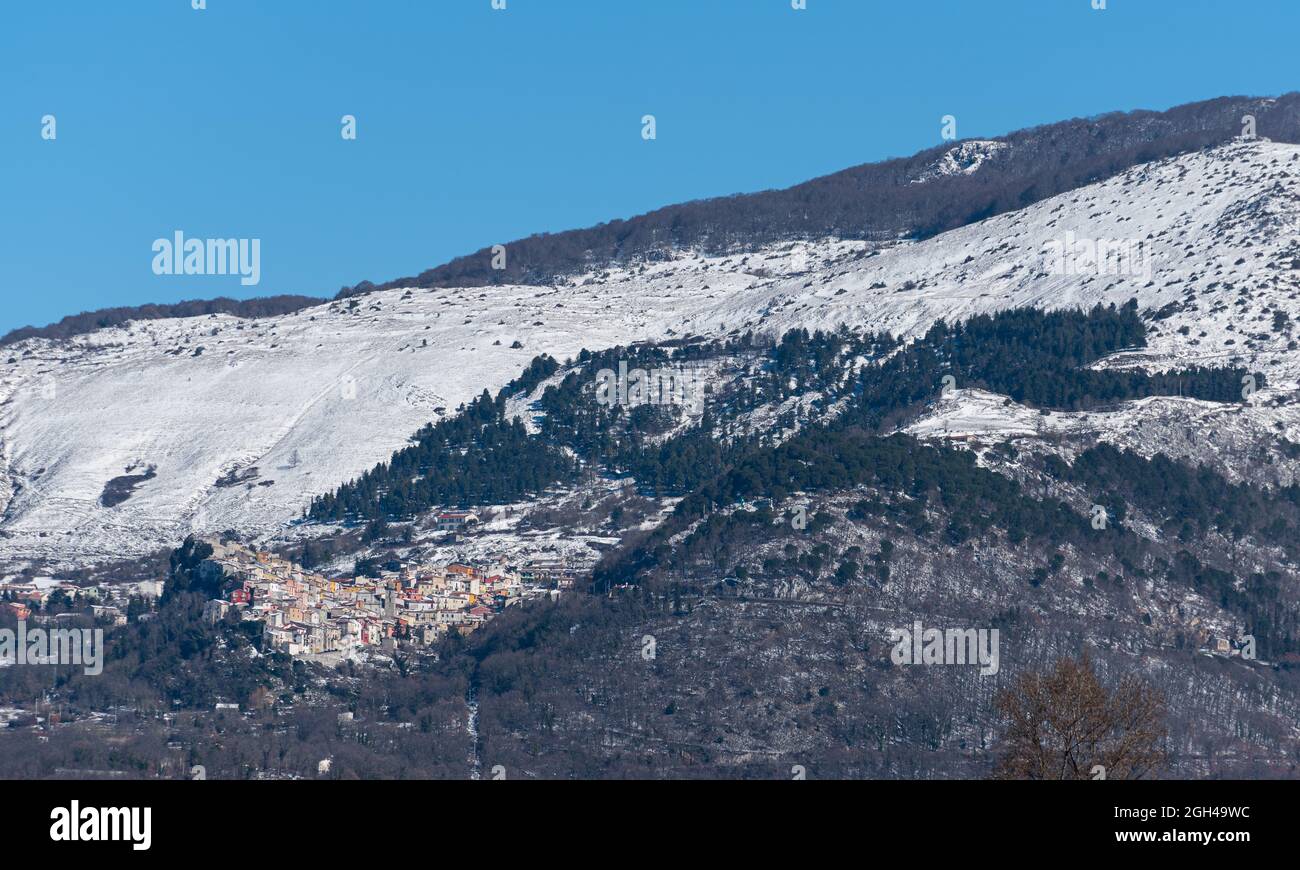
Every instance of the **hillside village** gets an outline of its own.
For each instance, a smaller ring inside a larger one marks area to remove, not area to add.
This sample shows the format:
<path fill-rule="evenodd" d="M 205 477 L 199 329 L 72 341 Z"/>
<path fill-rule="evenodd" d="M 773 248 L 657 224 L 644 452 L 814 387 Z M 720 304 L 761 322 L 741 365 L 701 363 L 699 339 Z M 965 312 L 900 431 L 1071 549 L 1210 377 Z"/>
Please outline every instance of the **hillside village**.
<path fill-rule="evenodd" d="M 371 647 L 391 651 L 399 640 L 428 647 L 453 631 L 468 634 L 508 607 L 528 599 L 557 596 L 575 586 L 577 570 L 565 562 L 535 561 L 517 569 L 501 557 L 476 564 L 405 564 L 398 570 L 384 570 L 376 577 L 362 576 L 333 578 L 304 569 L 301 565 L 267 552 L 213 540 L 210 563 L 223 571 L 229 590 L 226 597 L 209 601 L 204 616 L 215 623 L 236 611 L 240 619 L 264 622 L 264 646 L 297 657 L 348 655 Z"/>

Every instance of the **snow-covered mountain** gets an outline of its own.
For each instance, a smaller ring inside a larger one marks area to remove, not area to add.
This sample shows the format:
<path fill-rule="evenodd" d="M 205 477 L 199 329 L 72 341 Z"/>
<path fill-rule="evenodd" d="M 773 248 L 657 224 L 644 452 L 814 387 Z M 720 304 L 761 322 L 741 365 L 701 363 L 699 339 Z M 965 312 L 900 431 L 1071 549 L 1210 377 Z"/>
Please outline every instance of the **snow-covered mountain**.
<path fill-rule="evenodd" d="M 1 382 L 0 560 L 8 564 L 37 559 L 72 565 L 114 559 L 175 544 L 190 529 L 243 531 L 268 536 L 299 516 L 310 499 L 385 459 L 415 431 L 486 389 L 496 391 L 541 352 L 561 358 L 634 341 L 840 325 L 915 336 L 940 318 L 954 320 L 1015 306 L 1074 307 L 1136 299 L 1153 320 L 1151 347 L 1105 363 L 1144 367 L 1235 364 L 1266 375 L 1268 383 L 1245 410 L 1211 410 L 1192 400 L 1159 399 L 1056 424 L 1136 444 L 1220 462 L 1233 476 L 1249 476 L 1240 464 L 1263 439 L 1279 435 L 1300 443 L 1300 413 L 1292 399 L 1300 372 L 1292 336 L 1300 305 L 1300 146 L 1243 141 L 1135 168 L 1114 178 L 926 240 L 886 246 L 822 239 L 716 258 L 684 252 L 671 260 L 599 270 L 559 285 L 385 290 L 273 318 L 243 320 L 225 315 L 139 322 L 58 342 L 33 338 L 10 347 Z M 912 428 L 918 435 L 980 434 L 995 438 L 1035 415 L 972 391 L 958 391 Z"/>

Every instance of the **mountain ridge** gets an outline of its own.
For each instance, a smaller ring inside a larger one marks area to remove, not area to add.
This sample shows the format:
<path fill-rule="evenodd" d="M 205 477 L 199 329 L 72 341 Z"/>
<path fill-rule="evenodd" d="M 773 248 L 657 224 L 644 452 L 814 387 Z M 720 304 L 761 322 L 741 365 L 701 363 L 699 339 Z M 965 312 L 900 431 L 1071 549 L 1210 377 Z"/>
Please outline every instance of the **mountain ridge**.
<path fill-rule="evenodd" d="M 1139 164 L 1227 141 L 1241 132 L 1241 113 L 1256 113 L 1258 135 L 1282 142 L 1300 142 L 1300 92 L 1272 97 L 1227 96 L 1158 110 L 1119 111 L 1020 129 L 992 139 L 960 139 L 927 148 L 912 155 L 857 165 L 786 188 L 687 201 L 589 227 L 537 234 L 507 243 L 506 268 L 493 269 L 494 250 L 487 247 L 417 274 L 376 284 L 368 280 L 339 290 L 334 300 L 400 287 L 436 287 L 550 283 L 560 277 L 614 264 L 629 258 L 662 256 L 669 251 L 694 248 L 706 253 L 741 252 L 796 238 L 887 239 L 930 236 L 989 216 L 1013 210 L 1070 189 L 1107 178 Z M 223 312 L 251 318 L 290 313 L 328 301 L 322 297 L 284 295 L 239 301 L 222 298 L 96 310 L 68 316 L 43 327 L 25 326 L 0 336 L 0 347 L 33 337 L 64 338 L 130 321 Z M 955 151 L 991 143 L 1001 146 L 994 155 L 965 170 L 923 177 Z M 780 218 L 780 232 L 755 225 L 753 212 Z M 881 224 L 879 215 L 909 214 L 918 208 L 923 219 Z M 880 200 L 889 190 L 905 192 L 897 204 Z M 955 191 L 946 205 L 933 193 L 937 188 Z M 987 183 L 990 173 L 1005 172 L 991 188 Z M 1034 171 L 1037 161 L 1052 168 Z M 721 217 L 707 213 L 721 207 Z"/>

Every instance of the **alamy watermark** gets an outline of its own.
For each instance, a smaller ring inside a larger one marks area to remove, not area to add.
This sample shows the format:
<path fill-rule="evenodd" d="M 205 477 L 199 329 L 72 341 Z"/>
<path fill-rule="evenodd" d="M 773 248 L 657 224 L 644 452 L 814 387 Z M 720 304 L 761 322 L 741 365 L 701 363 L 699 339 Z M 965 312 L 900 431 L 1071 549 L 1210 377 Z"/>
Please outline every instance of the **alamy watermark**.
<path fill-rule="evenodd" d="M 99 675 L 103 668 L 103 629 L 28 629 L 25 620 L 19 620 L 17 631 L 8 628 L 0 629 L 0 666 L 21 665 L 83 665 L 85 675 Z"/>
<path fill-rule="evenodd" d="M 151 248 L 155 255 L 152 265 L 154 275 L 240 275 L 242 286 L 256 286 L 260 281 L 260 239 L 186 239 L 182 231 L 176 230 L 172 239 L 160 238 L 155 240 Z"/>
<path fill-rule="evenodd" d="M 1053 239 L 1046 242 L 1045 267 L 1050 274 L 1068 276 L 1109 275 L 1151 278 L 1153 250 L 1140 239 L 1098 239 L 1078 237 L 1071 231 L 1066 233 L 1064 239 Z"/>
<path fill-rule="evenodd" d="M 890 629 L 890 642 L 894 644 L 890 659 L 896 665 L 979 665 L 981 676 L 997 675 L 1000 665 L 999 629 L 923 628 L 919 620 L 910 628 Z"/>
<path fill-rule="evenodd" d="M 682 406 L 695 413 L 702 412 L 704 399 L 702 387 L 697 376 L 690 372 L 677 369 L 628 369 L 627 361 L 619 361 L 617 373 L 611 369 L 601 369 L 596 376 L 596 401 L 611 408 L 617 405 L 632 407 L 643 405 L 675 405 Z"/>
<path fill-rule="evenodd" d="M 72 800 L 69 807 L 55 807 L 51 812 L 50 839 L 55 842 L 100 841 L 130 842 L 134 851 L 147 851 L 151 845 L 151 807 L 82 807 L 79 801 Z"/>

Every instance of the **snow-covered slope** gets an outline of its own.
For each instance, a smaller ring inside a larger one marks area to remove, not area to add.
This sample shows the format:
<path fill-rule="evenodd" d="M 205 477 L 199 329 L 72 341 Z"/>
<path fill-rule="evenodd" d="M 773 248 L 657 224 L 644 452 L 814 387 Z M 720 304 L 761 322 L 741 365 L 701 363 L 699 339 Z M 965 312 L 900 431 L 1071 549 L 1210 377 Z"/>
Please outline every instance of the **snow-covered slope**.
<path fill-rule="evenodd" d="M 1009 147 L 1006 143 L 992 140 L 968 140 L 948 150 L 936 161 L 919 174 L 913 183 L 921 183 L 939 177 L 960 174 L 970 175 L 977 171 L 984 163 Z"/>
<path fill-rule="evenodd" d="M 1137 299 L 1142 310 L 1162 311 L 1150 348 L 1132 363 L 1154 368 L 1192 361 L 1221 365 L 1233 360 L 1294 380 L 1300 372 L 1300 355 L 1288 350 L 1286 331 L 1273 331 L 1274 311 L 1296 320 L 1300 308 L 1300 146 L 1260 143 L 1237 143 L 1132 170 L 1113 179 L 919 242 L 826 264 L 799 279 L 775 281 L 734 311 L 732 318 L 773 331 L 797 325 L 831 327 L 845 321 L 915 336 L 939 318 L 958 319 L 1014 306 L 1075 307 Z M 1056 247 L 1067 240 L 1081 246 L 1088 240 L 1134 246 L 1131 274 L 1124 258 L 1113 258 L 1107 275 L 1087 268 L 1078 257 L 1066 275 L 1060 268 Z M 761 315 L 744 316 L 745 308 L 756 304 Z"/>
<path fill-rule="evenodd" d="M 258 321 L 216 316 L 138 322 L 125 328 L 103 330 L 62 343 L 34 340 L 10 347 L 0 384 L 0 436 L 3 440 L 1 560 L 50 559 L 69 564 L 106 560 L 172 545 L 191 529 L 267 533 L 298 517 L 310 499 L 387 458 L 418 429 L 486 389 L 496 391 L 543 351 L 564 359 L 581 351 L 679 335 L 684 318 L 720 331 L 725 325 L 707 310 L 755 282 L 752 276 L 694 259 L 658 267 L 635 279 L 610 284 L 595 275 L 564 287 L 505 286 L 462 290 L 393 290 Z M 125 501 L 106 507 L 101 500 L 109 480 L 145 474 Z M 806 260 L 802 245 L 767 263 L 781 273 L 804 268 Z"/>
<path fill-rule="evenodd" d="M 1109 365 L 1237 364 L 1268 374 L 1270 387 L 1256 396 L 1242 424 L 1300 436 L 1296 407 L 1264 408 L 1289 397 L 1300 374 L 1289 334 L 1300 313 L 1300 146 L 1242 142 L 1142 167 L 1107 181 L 920 242 L 906 242 L 882 249 L 859 242 L 802 242 L 754 253 L 708 258 L 686 253 L 669 261 L 598 271 L 558 286 L 386 291 L 274 318 L 247 322 L 224 316 L 141 322 L 60 342 L 33 340 L 11 347 L 0 384 L 0 428 L 4 466 L 0 484 L 0 561 L 42 558 L 73 564 L 120 557 L 174 543 L 191 528 L 269 533 L 298 516 L 308 500 L 387 457 L 421 426 L 485 389 L 497 390 L 540 352 L 563 357 L 624 342 L 753 330 L 776 334 L 796 326 L 831 328 L 841 323 L 914 337 L 938 318 L 956 319 L 1013 306 L 1066 307 L 1136 299 L 1157 317 L 1151 348 Z M 1053 243 L 1113 242 L 1132 257 L 1112 263 L 1123 275 L 1055 255 Z M 110 479 L 140 477 L 129 497 L 110 507 L 100 502 Z M 918 435 L 942 430 L 921 422 Z M 991 401 L 989 418 L 1006 407 Z"/>

